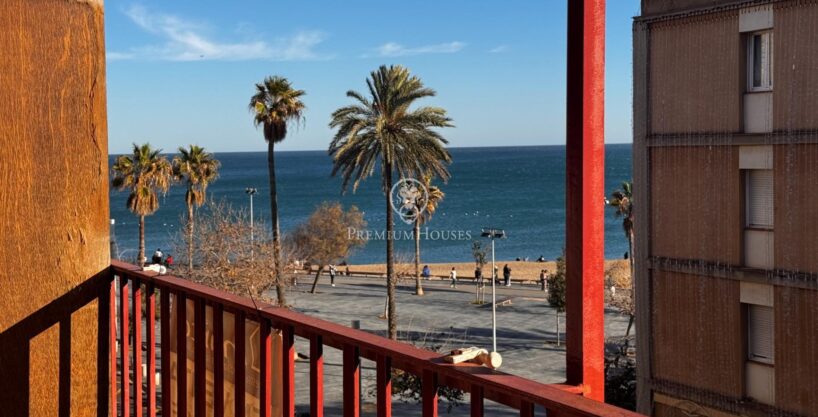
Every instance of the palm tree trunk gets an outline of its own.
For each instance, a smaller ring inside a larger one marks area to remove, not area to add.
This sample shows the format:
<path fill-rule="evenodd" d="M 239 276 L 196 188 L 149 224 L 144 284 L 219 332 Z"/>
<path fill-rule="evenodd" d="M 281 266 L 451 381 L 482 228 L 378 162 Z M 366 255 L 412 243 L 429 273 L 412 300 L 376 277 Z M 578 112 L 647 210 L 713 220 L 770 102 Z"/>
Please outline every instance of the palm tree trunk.
<path fill-rule="evenodd" d="M 415 220 L 414 225 L 415 263 L 416 295 L 424 295 L 424 293 L 421 282 L 420 269 L 420 239 L 419 235 L 420 229 L 420 221 L 419 217 Z"/>
<path fill-rule="evenodd" d="M 270 192 L 271 212 L 273 239 L 273 250 L 275 274 L 275 281 L 278 304 L 280 306 L 287 306 L 281 263 L 281 254 L 280 233 L 277 199 L 275 165 L 274 150 L 274 141 L 270 140 L 268 143 L 268 165 Z"/>
<path fill-rule="evenodd" d="M 386 197 L 386 230 L 387 238 L 386 242 L 387 270 L 387 289 L 388 305 L 387 307 L 388 335 L 390 339 L 396 340 L 397 336 L 396 317 L 395 288 L 396 286 L 394 274 L 393 243 L 393 236 L 394 232 L 391 189 L 392 187 L 392 168 L 390 162 L 384 162 L 385 187 Z"/>
<path fill-rule="evenodd" d="M 193 268 L 193 256 L 194 246 L 193 242 L 194 228 L 194 220 L 193 205 L 188 201 L 188 262 L 189 272 L 192 272 Z"/>
<path fill-rule="evenodd" d="M 144 263 L 145 257 L 145 218 L 142 214 L 139 218 L 139 242 L 138 255 L 137 262 L 139 266 L 144 266 L 145 262 Z"/>
<path fill-rule="evenodd" d="M 630 291 L 631 303 L 632 308 L 635 309 L 635 286 L 634 277 L 635 273 L 634 266 L 634 255 L 633 251 L 634 245 L 634 235 L 632 230 L 628 233 L 629 253 L 629 262 L 631 277 L 631 287 Z M 628 337 L 634 321 L 634 316 L 633 312 L 631 312 L 627 329 L 625 334 L 626 344 L 628 343 Z"/>
<path fill-rule="evenodd" d="M 320 277 L 320 275 L 324 267 L 324 265 L 319 265 L 319 267 L 314 279 L 310 293 L 314 294 Z"/>

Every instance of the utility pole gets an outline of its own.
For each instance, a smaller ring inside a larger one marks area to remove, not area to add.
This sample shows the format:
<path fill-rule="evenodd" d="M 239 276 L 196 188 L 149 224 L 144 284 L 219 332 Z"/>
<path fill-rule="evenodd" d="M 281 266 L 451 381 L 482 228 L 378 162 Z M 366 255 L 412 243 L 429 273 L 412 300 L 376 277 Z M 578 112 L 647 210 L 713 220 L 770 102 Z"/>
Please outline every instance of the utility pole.
<path fill-rule="evenodd" d="M 495 273 L 496 266 L 495 261 L 495 239 L 501 239 L 505 238 L 505 233 L 503 229 L 483 228 L 481 231 L 481 236 L 491 238 L 491 244 L 492 268 L 491 274 L 492 290 L 492 338 L 493 348 L 492 352 L 497 352 L 496 327 L 496 293 L 495 282 L 496 278 Z"/>
<path fill-rule="evenodd" d="M 248 194 L 250 198 L 250 226 L 251 248 L 251 262 L 254 257 L 254 225 L 253 202 L 253 196 L 257 193 L 257 189 L 249 187 L 245 189 L 246 194 Z"/>

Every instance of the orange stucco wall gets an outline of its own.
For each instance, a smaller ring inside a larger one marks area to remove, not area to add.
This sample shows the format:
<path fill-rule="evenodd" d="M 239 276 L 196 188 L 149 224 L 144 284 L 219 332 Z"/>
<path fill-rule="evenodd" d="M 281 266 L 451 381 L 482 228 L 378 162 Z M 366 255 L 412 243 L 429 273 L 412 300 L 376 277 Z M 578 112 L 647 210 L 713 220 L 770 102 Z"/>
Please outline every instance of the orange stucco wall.
<path fill-rule="evenodd" d="M 738 166 L 738 149 L 734 147 L 715 146 L 711 147 L 660 147 L 651 149 L 651 256 L 692 259 L 733 264 L 739 264 L 741 259 L 741 181 Z"/>
<path fill-rule="evenodd" d="M 777 268 L 794 271 L 818 273 L 818 187 L 818 145 L 810 144 L 808 145 L 779 145 L 774 147 L 775 189 L 775 224 L 774 228 L 775 250 L 775 264 Z"/>
<path fill-rule="evenodd" d="M 775 352 L 775 382 L 776 402 L 781 408 L 807 416 L 818 416 L 818 397 L 815 392 L 818 387 L 818 291 L 784 287 L 775 287 L 775 335 L 776 339 Z"/>
<path fill-rule="evenodd" d="M 72 416 L 97 415 L 97 301 L 81 307 L 74 301 L 88 295 L 87 289 L 78 285 L 106 269 L 109 263 L 106 105 L 103 13 L 101 1 L 83 0 L 3 0 L 0 4 L 0 162 L 0 295 L 0 411 L 4 415 L 57 416 L 59 408 L 66 407 Z"/>
<path fill-rule="evenodd" d="M 654 291 L 653 308 L 653 373 L 656 378 L 696 387 L 740 398 L 743 389 L 742 372 L 744 361 L 742 341 L 741 315 L 739 281 L 661 271 L 653 271 L 653 287 Z"/>
<path fill-rule="evenodd" d="M 740 87 L 738 13 L 733 11 L 696 18 L 651 24 L 649 80 L 650 134 L 681 134 L 703 132 L 736 132 L 740 130 L 740 115 L 741 93 Z"/>
<path fill-rule="evenodd" d="M 818 33 L 815 29 L 815 23 L 818 19 L 818 3 L 802 1 L 776 3 L 773 10 L 774 22 L 773 36 L 774 40 L 774 64 L 773 73 L 774 81 L 773 114 L 773 125 L 775 130 L 800 130 L 805 129 L 814 130 L 818 125 L 818 113 L 815 109 L 818 104 L 818 97 L 815 93 L 818 89 L 818 51 L 814 47 L 818 42 Z"/>

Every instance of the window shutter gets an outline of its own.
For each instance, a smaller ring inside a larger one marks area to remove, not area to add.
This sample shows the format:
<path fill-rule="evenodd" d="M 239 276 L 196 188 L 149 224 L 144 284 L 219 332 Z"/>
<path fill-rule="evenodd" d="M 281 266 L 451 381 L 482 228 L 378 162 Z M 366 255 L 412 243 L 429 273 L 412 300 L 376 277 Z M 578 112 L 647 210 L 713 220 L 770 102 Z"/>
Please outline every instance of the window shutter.
<path fill-rule="evenodd" d="M 749 331 L 749 359 L 768 363 L 774 363 L 774 319 L 773 308 L 759 305 L 749 305 L 748 323 Z"/>
<path fill-rule="evenodd" d="M 748 194 L 747 198 L 748 208 L 748 226 L 753 227 L 772 228 L 774 216 L 773 209 L 773 170 L 749 170 L 748 179 Z"/>

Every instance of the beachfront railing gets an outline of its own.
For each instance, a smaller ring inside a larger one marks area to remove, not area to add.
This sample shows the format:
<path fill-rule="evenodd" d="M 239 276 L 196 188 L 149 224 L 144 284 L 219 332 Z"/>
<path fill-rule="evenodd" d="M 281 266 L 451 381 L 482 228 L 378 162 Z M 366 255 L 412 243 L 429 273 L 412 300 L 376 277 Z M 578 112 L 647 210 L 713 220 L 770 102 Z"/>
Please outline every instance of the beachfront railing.
<path fill-rule="evenodd" d="M 212 403 L 208 403 L 207 348 L 212 345 L 212 358 L 224 358 L 225 314 L 232 313 L 236 323 L 249 323 L 259 328 L 258 404 L 261 416 L 270 416 L 274 385 L 280 385 L 283 416 L 295 417 L 295 336 L 306 338 L 310 344 L 309 367 L 310 417 L 322 417 L 324 408 L 323 347 L 328 346 L 343 351 L 343 416 L 360 416 L 360 389 L 361 357 L 376 362 L 376 399 L 378 416 L 391 416 L 392 387 L 392 369 L 398 369 L 419 376 L 422 382 L 422 416 L 436 416 L 438 411 L 438 387 L 447 386 L 470 393 L 471 416 L 484 416 L 484 400 L 491 400 L 519 410 L 521 416 L 534 416 L 535 404 L 544 407 L 550 416 L 613 416 L 634 417 L 638 414 L 582 397 L 576 389 L 544 384 L 472 364 L 453 365 L 444 362 L 440 354 L 397 341 L 221 291 L 169 275 L 162 276 L 119 261 L 112 261 L 109 288 L 102 292 L 110 312 L 108 335 L 110 339 L 110 411 L 113 416 L 170 415 L 172 396 L 158 393 L 156 377 L 157 357 L 160 361 L 160 390 L 175 387 L 175 415 L 184 416 L 192 406 L 195 416 L 206 415 L 206 408 L 213 407 L 216 416 L 225 415 L 225 384 L 234 387 L 231 415 L 244 416 L 246 374 L 244 366 L 235 366 L 232 378 L 225 377 L 224 360 L 212 360 Z M 188 307 L 187 299 L 192 301 L 194 352 L 187 352 L 189 332 L 177 331 L 172 336 L 171 319 L 175 320 L 176 329 L 188 328 L 188 308 L 175 308 L 172 315 L 171 304 Z M 235 326 L 234 364 L 245 364 L 245 326 Z M 272 337 L 275 333 L 281 337 L 280 365 L 273 366 Z M 156 296 L 160 298 L 159 325 L 160 340 L 156 340 Z M 192 385 L 187 379 L 190 372 L 189 360 L 193 362 Z M 189 392 L 191 385 L 193 396 L 177 394 Z M 281 370 L 274 379 L 273 368 Z M 205 335 L 209 325 L 213 335 Z"/>

